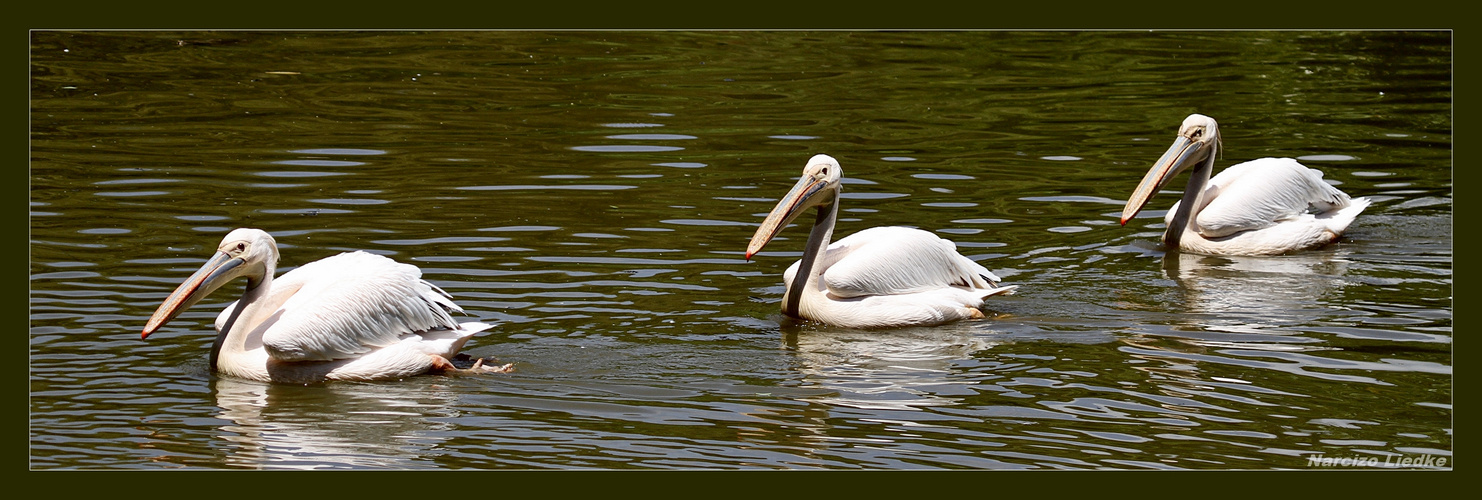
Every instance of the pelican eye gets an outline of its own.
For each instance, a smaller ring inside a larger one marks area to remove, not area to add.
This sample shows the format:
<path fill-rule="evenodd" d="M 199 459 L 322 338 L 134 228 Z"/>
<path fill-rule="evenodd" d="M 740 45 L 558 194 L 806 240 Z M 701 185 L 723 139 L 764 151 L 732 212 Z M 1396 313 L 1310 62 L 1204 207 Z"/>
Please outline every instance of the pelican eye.
<path fill-rule="evenodd" d="M 238 242 L 236 246 L 236 251 L 240 252 L 245 251 L 246 245 L 244 242 Z"/>

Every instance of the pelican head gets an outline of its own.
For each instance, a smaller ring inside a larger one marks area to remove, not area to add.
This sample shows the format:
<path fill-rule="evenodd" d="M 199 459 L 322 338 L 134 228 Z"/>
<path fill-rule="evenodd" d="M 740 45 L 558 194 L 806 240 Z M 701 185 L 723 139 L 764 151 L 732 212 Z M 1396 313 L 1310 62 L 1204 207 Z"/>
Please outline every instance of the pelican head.
<path fill-rule="evenodd" d="M 1220 149 L 1220 135 L 1217 122 L 1213 118 L 1199 114 L 1192 114 L 1183 121 L 1174 143 L 1150 169 L 1130 197 L 1122 213 L 1120 224 L 1124 225 L 1143 209 L 1155 193 L 1175 176 L 1190 166 L 1198 164 L 1205 165 L 1211 169 Z"/>
<path fill-rule="evenodd" d="M 763 221 L 751 240 L 745 256 L 748 260 L 774 238 L 781 230 L 809 208 L 814 207 L 823 207 L 835 203 L 841 190 L 842 173 L 837 161 L 828 155 L 819 154 L 811 157 L 803 171 L 802 176 L 789 192 L 785 195 Z"/>
<path fill-rule="evenodd" d="M 258 229 L 240 228 L 229 233 L 223 240 L 216 253 L 199 269 L 173 291 L 159 307 L 145 326 L 141 338 L 145 338 L 186 310 L 225 284 L 239 277 L 248 277 L 248 289 L 258 286 L 264 278 L 271 275 L 279 257 L 275 240 L 266 232 Z"/>

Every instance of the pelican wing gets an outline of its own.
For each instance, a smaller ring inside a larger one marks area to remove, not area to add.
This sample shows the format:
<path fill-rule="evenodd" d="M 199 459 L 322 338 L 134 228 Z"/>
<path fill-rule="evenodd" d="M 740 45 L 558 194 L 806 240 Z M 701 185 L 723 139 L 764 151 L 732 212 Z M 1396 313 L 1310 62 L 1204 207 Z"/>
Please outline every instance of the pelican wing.
<path fill-rule="evenodd" d="M 255 327 L 251 335 L 259 335 L 270 356 L 281 361 L 333 360 L 358 357 L 373 350 L 399 342 L 405 334 L 435 330 L 460 328 L 449 312 L 462 310 L 440 289 L 421 279 L 420 269 L 377 255 L 358 251 L 334 256 L 304 265 L 274 280 L 274 291 L 267 299 L 281 304 Z"/>
<path fill-rule="evenodd" d="M 840 297 L 907 294 L 953 286 L 965 288 L 990 289 L 1000 279 L 982 266 L 958 253 L 953 243 L 926 231 L 903 227 L 878 227 L 861 231 L 831 244 L 825 253 L 821 278 L 831 294 Z"/>
<path fill-rule="evenodd" d="M 1201 235 L 1210 238 L 1231 235 L 1242 231 L 1264 229 L 1301 216 L 1311 210 L 1326 212 L 1347 207 L 1351 202 L 1350 197 L 1324 181 L 1322 172 L 1304 166 L 1291 158 L 1264 158 L 1230 166 L 1211 179 L 1205 195 L 1207 203 L 1197 214 L 1195 221 Z M 1175 213 L 1176 205 L 1169 213 Z"/>

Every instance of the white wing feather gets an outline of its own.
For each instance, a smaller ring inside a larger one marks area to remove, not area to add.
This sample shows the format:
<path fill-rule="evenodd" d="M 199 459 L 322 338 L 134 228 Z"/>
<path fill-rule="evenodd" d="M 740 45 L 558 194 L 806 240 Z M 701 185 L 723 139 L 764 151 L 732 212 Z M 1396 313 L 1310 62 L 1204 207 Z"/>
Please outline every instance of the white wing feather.
<path fill-rule="evenodd" d="M 921 292 L 951 286 L 973 289 L 991 289 L 1000 279 L 985 268 L 957 252 L 954 243 L 922 230 L 903 227 L 878 227 L 859 231 L 828 246 L 824 260 L 821 278 L 831 295 L 843 298 L 882 295 L 895 295 Z"/>
<path fill-rule="evenodd" d="M 1326 212 L 1350 206 L 1351 200 L 1349 196 L 1323 180 L 1323 172 L 1303 166 L 1292 158 L 1263 158 L 1230 166 L 1211 179 L 1205 193 L 1205 206 L 1198 210 L 1195 220 L 1200 235 L 1209 238 L 1216 238 L 1244 231 L 1265 229 L 1299 217 L 1311 211 Z M 1177 210 L 1178 202 L 1168 212 L 1168 220 Z"/>
<path fill-rule="evenodd" d="M 275 279 L 273 286 L 291 293 L 273 315 L 258 326 L 264 347 L 273 358 L 283 361 L 328 360 L 354 358 L 379 348 L 402 342 L 404 335 L 433 330 L 458 330 L 460 326 L 449 313 L 462 310 L 441 290 L 422 279 L 419 268 L 377 255 L 359 251 L 341 254 L 306 264 Z"/>

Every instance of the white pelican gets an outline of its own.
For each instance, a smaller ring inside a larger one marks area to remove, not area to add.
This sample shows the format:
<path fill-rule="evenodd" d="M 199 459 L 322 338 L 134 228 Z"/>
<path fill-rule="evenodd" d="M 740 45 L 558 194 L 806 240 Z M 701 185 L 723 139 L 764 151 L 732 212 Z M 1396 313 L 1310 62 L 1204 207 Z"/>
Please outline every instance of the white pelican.
<path fill-rule="evenodd" d="M 419 268 L 361 251 L 344 253 L 309 263 L 273 279 L 280 253 L 272 236 L 260 229 L 240 228 L 228 233 L 212 258 L 177 288 L 159 307 L 142 331 L 143 339 L 215 290 L 238 277 L 248 278 L 243 298 L 227 306 L 214 323 L 218 332 L 210 357 L 211 369 L 225 375 L 268 382 L 312 383 L 330 380 L 376 380 L 395 379 L 436 371 L 508 371 L 511 366 L 489 367 L 477 361 L 472 369 L 460 370 L 449 361 L 473 335 L 492 326 L 477 322 L 457 323 L 449 311 L 463 312 L 443 290 L 421 279 Z"/>
<path fill-rule="evenodd" d="M 1193 170 L 1182 199 L 1171 207 L 1166 216 L 1167 228 L 1163 237 L 1164 247 L 1195 253 L 1217 255 L 1273 255 L 1322 246 L 1334 242 L 1371 201 L 1367 198 L 1355 199 L 1323 181 L 1323 172 L 1303 166 L 1292 158 L 1263 158 L 1230 166 L 1211 179 L 1214 162 L 1222 147 L 1217 122 L 1208 116 L 1193 114 L 1184 120 L 1174 143 L 1147 173 L 1127 202 L 1120 221 L 1123 226 L 1138 213 L 1158 190 L 1180 172 L 1193 164 Z"/>
<path fill-rule="evenodd" d="M 934 325 L 961 319 L 985 317 L 978 308 L 988 296 L 1011 293 L 1017 286 L 997 286 L 1000 278 L 972 260 L 958 253 L 953 243 L 923 230 L 904 227 L 876 227 L 861 231 L 829 245 L 837 219 L 842 173 L 837 161 L 828 155 L 816 155 L 809 160 L 800 180 L 766 217 L 750 242 L 745 256 L 748 260 L 777 235 L 782 229 L 810 207 L 817 207 L 817 215 L 802 258 L 784 272 L 785 294 L 781 305 L 783 313 L 791 317 L 851 328 L 876 328 L 915 325 Z"/>

